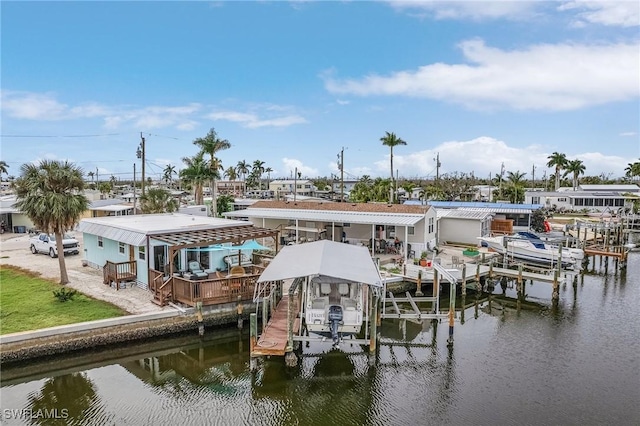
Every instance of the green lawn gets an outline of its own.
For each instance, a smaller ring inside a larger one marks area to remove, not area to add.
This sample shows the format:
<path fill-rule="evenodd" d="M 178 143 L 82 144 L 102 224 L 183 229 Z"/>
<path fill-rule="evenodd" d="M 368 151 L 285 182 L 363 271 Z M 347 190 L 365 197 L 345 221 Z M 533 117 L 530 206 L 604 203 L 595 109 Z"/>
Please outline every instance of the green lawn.
<path fill-rule="evenodd" d="M 28 272 L 3 265 L 0 271 L 0 334 L 4 334 L 50 327 L 81 322 L 122 316 L 127 314 L 123 309 L 106 302 L 100 301 L 78 293 L 71 301 L 61 302 L 53 296 L 53 291 L 61 288 L 61 285 L 45 279 L 40 278 Z"/>

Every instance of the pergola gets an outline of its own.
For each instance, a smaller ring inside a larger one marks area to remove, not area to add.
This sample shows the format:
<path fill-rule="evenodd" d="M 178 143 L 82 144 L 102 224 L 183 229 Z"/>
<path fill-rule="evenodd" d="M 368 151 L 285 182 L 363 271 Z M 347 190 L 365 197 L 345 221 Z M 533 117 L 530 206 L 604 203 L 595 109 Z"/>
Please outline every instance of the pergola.
<path fill-rule="evenodd" d="M 245 241 L 260 238 L 273 238 L 277 253 L 278 249 L 277 235 L 279 231 L 271 229 L 256 227 L 250 223 L 246 225 L 239 225 L 207 229 L 150 235 L 149 238 L 164 242 L 168 244 L 168 253 L 169 275 L 173 277 L 174 271 L 174 257 L 183 249 L 198 247 L 203 247 L 226 243 L 244 243 Z"/>

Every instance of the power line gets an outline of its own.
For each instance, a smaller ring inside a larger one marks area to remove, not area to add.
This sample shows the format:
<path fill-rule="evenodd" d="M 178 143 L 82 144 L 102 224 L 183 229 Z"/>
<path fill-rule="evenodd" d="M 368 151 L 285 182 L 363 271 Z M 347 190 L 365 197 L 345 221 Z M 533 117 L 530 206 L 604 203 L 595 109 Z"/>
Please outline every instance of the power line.
<path fill-rule="evenodd" d="M 94 137 L 117 136 L 124 136 L 120 133 L 111 133 L 109 134 L 99 134 L 77 135 L 0 135 L 0 137 L 9 138 L 83 138 Z"/>

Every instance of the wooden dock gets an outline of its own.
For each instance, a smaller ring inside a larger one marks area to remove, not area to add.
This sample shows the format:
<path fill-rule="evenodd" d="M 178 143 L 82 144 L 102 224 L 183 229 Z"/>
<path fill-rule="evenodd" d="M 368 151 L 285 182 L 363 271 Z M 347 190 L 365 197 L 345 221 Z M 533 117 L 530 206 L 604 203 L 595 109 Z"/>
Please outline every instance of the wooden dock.
<path fill-rule="evenodd" d="M 288 347 L 288 330 L 287 326 L 289 303 L 289 297 L 286 293 L 280 301 L 264 330 L 251 350 L 251 357 L 264 356 L 272 356 L 270 355 L 282 356 L 292 349 Z M 299 333 L 300 322 L 300 318 L 295 318 L 293 324 L 293 334 Z M 293 312 L 297 314 L 299 310 L 297 298 L 292 302 L 295 304 Z"/>

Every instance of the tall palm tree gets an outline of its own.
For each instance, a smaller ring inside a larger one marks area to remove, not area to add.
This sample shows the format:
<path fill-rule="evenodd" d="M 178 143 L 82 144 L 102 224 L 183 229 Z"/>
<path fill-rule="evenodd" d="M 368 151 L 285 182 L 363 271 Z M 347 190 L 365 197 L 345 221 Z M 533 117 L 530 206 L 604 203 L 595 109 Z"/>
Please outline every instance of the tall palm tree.
<path fill-rule="evenodd" d="M 210 179 L 210 168 L 208 162 L 203 157 L 202 153 L 198 153 L 193 157 L 186 157 L 182 158 L 183 163 L 188 166 L 180 171 L 180 178 L 184 183 L 193 187 L 194 193 L 195 203 L 200 205 L 203 204 L 203 186 L 206 181 Z"/>
<path fill-rule="evenodd" d="M 578 159 L 574 160 L 569 160 L 565 167 L 566 170 L 563 176 L 564 177 L 570 174 L 573 174 L 572 178 L 572 182 L 573 190 L 575 191 L 579 183 L 579 176 L 585 172 L 586 168 L 581 160 Z"/>
<path fill-rule="evenodd" d="M 264 171 L 266 174 L 267 172 L 267 180 L 266 189 L 269 190 L 270 180 L 270 173 L 274 171 L 273 170 L 271 167 L 266 167 Z"/>
<path fill-rule="evenodd" d="M 265 162 L 260 160 L 255 160 L 252 165 L 251 173 L 259 184 L 259 189 L 262 189 L 262 175 L 264 174 L 265 170 Z"/>
<path fill-rule="evenodd" d="M 177 200 L 171 196 L 171 193 L 167 190 L 163 188 L 149 188 L 144 195 L 140 196 L 140 205 L 142 212 L 151 214 L 156 213 L 171 213 L 177 211 L 179 206 Z"/>
<path fill-rule="evenodd" d="M 84 185 L 84 173 L 81 168 L 71 163 L 47 160 L 42 160 L 38 165 L 24 164 L 21 168 L 21 175 L 14 184 L 17 200 L 15 206 L 30 218 L 33 223 L 44 232 L 55 234 L 57 248 L 60 271 L 60 283 L 66 285 L 69 281 L 65 261 L 62 241 L 64 233 L 72 228 L 79 221 L 80 217 L 89 207 L 89 200 L 83 195 Z"/>
<path fill-rule="evenodd" d="M 547 167 L 555 167 L 555 190 L 557 191 L 560 186 L 560 171 L 564 169 L 568 162 L 566 154 L 554 152 L 548 156 L 548 160 Z"/>
<path fill-rule="evenodd" d="M 95 173 L 92 171 L 91 171 L 87 173 L 87 177 L 88 175 L 91 179 L 92 184 L 94 179 Z"/>
<path fill-rule="evenodd" d="M 209 164 L 211 169 L 211 180 L 212 202 L 213 206 L 217 206 L 215 181 L 218 171 L 222 166 L 220 162 L 216 160 L 215 154 L 222 150 L 228 149 L 232 146 L 229 141 L 225 139 L 220 139 L 214 129 L 215 128 L 211 128 L 207 135 L 203 138 L 198 138 L 193 141 L 194 145 L 198 146 L 201 150 L 201 152 L 210 156 L 210 160 Z M 214 207 L 212 210 L 214 217 L 218 216 Z"/>
<path fill-rule="evenodd" d="M 244 160 L 242 160 L 237 163 L 236 169 L 237 173 L 241 176 L 244 181 L 246 177 L 246 176 L 250 171 L 250 165 Z"/>
<path fill-rule="evenodd" d="M 398 137 L 392 132 L 385 132 L 385 136 L 379 139 L 383 145 L 390 147 L 390 167 L 391 185 L 390 192 L 389 203 L 394 203 L 394 189 L 395 185 L 393 167 L 393 147 L 401 145 L 407 145 L 407 142 L 403 140 Z"/>
<path fill-rule="evenodd" d="M 173 175 L 177 174 L 174 166 L 170 164 L 166 165 L 163 171 L 163 179 L 171 188 L 173 180 Z"/>

